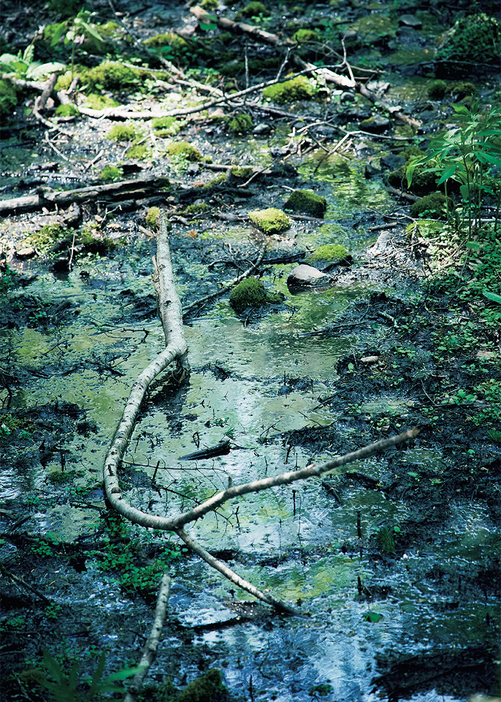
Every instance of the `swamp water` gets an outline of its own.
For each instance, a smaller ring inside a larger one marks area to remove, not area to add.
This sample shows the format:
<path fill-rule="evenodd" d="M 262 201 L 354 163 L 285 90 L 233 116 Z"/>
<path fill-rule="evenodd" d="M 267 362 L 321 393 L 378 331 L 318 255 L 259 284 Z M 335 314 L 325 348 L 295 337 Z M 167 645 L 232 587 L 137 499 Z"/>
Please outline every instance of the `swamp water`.
<path fill-rule="evenodd" d="M 435 568 L 450 568 L 451 576 L 473 563 L 499 548 L 499 538 L 485 514 L 473 504 L 458 504 L 439 529 L 434 542 L 397 557 L 383 549 L 380 558 L 367 558 L 365 543 L 385 525 L 407 518 L 405 505 L 354 481 L 338 502 L 318 479 L 245 497 L 190 525 L 188 532 L 256 586 L 296 605 L 305 616 L 284 618 L 270 614 L 193 556 L 176 565 L 168 608 L 180 626 L 193 632 L 189 645 L 167 624 L 157 660 L 150 674 L 159 681 L 167 671 L 180 686 L 210 667 L 220 667 L 229 690 L 245 699 L 296 702 L 313 699 L 374 701 L 392 693 L 392 683 L 377 681 L 382 652 L 416 656 L 467 650 L 485 644 L 486 616 L 496 607 L 488 591 L 483 601 L 457 599 L 431 586 L 425 575 Z M 381 329 L 360 327 L 329 338 L 311 334 L 333 324 L 352 302 L 382 288 L 367 278 L 321 291 L 290 296 L 285 281 L 294 264 L 267 266 L 263 281 L 286 296 L 283 306 L 246 325 L 222 299 L 185 329 L 193 375 L 177 392 L 162 396 L 162 387 L 155 388 L 139 421 L 124 462 L 123 479 L 131 504 L 157 513 L 174 514 L 226 487 L 230 476 L 234 485 L 327 459 L 334 451 L 321 444 L 314 450 L 287 442 L 290 432 L 339 424 L 340 436 L 348 430 L 353 446 L 363 446 L 365 439 L 343 425 L 343 415 L 322 402 L 322 398 L 336 393 L 337 361 L 355 351 L 362 336 L 376 345 L 385 339 Z M 69 403 L 83 409 L 96 430 L 65 443 L 65 469 L 77 471 L 68 502 L 60 498 L 49 508 L 44 502 L 53 495 L 47 476 L 62 471 L 60 451 L 28 473 L 20 467 L 4 469 L 1 496 L 6 505 L 19 498 L 31 500 L 30 533 L 51 533 L 66 542 L 95 532 L 99 515 L 91 505 L 103 507 L 99 485 L 103 461 L 133 380 L 164 346 L 161 324 L 150 314 L 137 315 L 137 300 L 153 294 L 149 277 L 151 245 L 144 240 L 111 260 L 91 259 L 61 279 L 45 273 L 29 286 L 30 294 L 53 300 L 70 300 L 78 312 L 54 329 L 2 329 L 3 356 L 31 369 L 28 386 L 13 390 L 11 410 L 36 408 L 46 404 Z M 146 631 L 152 611 L 126 597 L 89 564 L 79 583 L 54 598 L 62 604 L 84 603 L 88 592 L 96 611 L 115 610 L 130 630 L 140 621 Z M 348 225 L 356 203 L 370 196 L 367 184 L 356 177 L 357 187 L 349 189 L 354 172 L 345 169 L 346 180 L 336 179 L 337 192 L 350 201 L 343 209 L 342 200 L 333 201 L 325 219 L 345 218 L 347 225 L 333 227 L 361 264 L 366 246 L 376 239 L 362 226 Z M 181 296 L 194 294 L 205 270 L 188 256 L 179 232 L 173 232 L 171 247 Z M 397 697 L 418 702 L 460 702 L 473 690 L 451 685 L 435 690 L 433 673 L 417 678 L 412 692 Z M 278 247 L 332 243 L 333 226 L 324 223 L 319 239 L 311 228 L 296 223 Z M 413 398 L 387 397 L 361 403 L 362 412 L 398 414 L 403 422 Z M 441 456 L 423 446 L 400 449 L 404 461 L 439 471 Z M 196 462 L 178 462 L 181 456 L 227 439 L 233 444 L 228 455 Z M 347 467 L 378 479 L 389 462 L 385 454 Z M 108 648 L 124 646 L 119 630 L 106 632 L 95 623 Z M 370 183 L 373 207 L 386 212 L 387 194 Z M 391 292 L 406 298 L 416 290 L 402 286 Z M 318 176 L 325 188 L 333 184 L 324 169 Z M 366 583 L 381 596 L 363 597 Z M 222 244 L 220 237 L 212 249 L 215 259 Z M 229 227 L 222 236 L 236 241 Z M 250 229 L 247 244 L 255 249 Z"/>

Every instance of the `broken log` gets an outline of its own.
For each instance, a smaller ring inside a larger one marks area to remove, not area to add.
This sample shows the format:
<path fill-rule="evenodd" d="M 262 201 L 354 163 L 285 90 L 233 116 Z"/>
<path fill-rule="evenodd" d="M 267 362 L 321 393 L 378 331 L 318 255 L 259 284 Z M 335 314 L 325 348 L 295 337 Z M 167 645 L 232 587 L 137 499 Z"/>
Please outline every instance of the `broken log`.
<path fill-rule="evenodd" d="M 74 203 L 79 203 L 91 200 L 110 200 L 114 202 L 142 199 L 151 195 L 159 189 L 169 187 L 170 183 L 167 177 L 159 176 L 151 176 L 130 180 L 126 180 L 114 183 L 90 186 L 64 191 L 49 191 L 41 189 L 38 193 L 34 195 L 0 201 L 0 216 L 15 215 L 44 209 L 54 209 L 67 207 Z"/>

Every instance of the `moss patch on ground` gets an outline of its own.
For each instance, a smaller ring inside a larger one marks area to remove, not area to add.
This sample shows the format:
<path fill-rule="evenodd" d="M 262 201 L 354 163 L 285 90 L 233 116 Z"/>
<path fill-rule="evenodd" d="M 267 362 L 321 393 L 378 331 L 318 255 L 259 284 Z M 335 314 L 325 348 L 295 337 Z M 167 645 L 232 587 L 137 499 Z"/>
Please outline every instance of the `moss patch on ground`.
<path fill-rule="evenodd" d="M 166 146 L 166 153 L 171 157 L 181 157 L 190 162 L 199 162 L 203 161 L 203 157 L 199 150 L 188 142 L 184 141 L 174 142 Z"/>
<path fill-rule="evenodd" d="M 330 262 L 334 262 L 343 260 L 349 256 L 347 249 L 343 246 L 338 244 L 328 244 L 320 247 L 304 259 L 310 264 L 321 261 Z"/>

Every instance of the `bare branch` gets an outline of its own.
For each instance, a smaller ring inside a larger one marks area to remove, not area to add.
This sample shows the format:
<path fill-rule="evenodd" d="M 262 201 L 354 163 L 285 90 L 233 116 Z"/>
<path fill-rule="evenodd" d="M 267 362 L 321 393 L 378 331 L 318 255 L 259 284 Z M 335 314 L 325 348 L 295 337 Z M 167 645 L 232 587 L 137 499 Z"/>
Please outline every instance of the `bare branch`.
<path fill-rule="evenodd" d="M 125 696 L 124 702 L 135 702 L 140 691 L 144 680 L 151 665 L 155 659 L 158 646 L 166 615 L 167 607 L 169 597 L 171 578 L 165 573 L 162 578 L 157 600 L 154 619 L 149 637 L 143 649 L 142 655 L 139 664 L 140 670 L 135 674 L 130 687 Z"/>

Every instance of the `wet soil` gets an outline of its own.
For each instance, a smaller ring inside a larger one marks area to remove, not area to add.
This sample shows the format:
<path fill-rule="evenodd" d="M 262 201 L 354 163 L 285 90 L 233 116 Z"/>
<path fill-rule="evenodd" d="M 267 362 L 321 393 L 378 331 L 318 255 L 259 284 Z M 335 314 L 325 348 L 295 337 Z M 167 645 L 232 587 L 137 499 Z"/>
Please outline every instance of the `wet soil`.
<path fill-rule="evenodd" d="M 185 125 L 178 137 L 195 143 L 217 162 L 245 162 L 273 171 L 241 189 L 219 182 L 209 191 L 200 190 L 216 173 L 196 163 L 176 173 L 166 161 L 148 162 L 148 171 L 169 175 L 175 186 L 160 202 L 169 213 L 173 262 L 183 305 L 188 306 L 247 268 L 265 242 L 269 247 L 257 275 L 284 300 L 267 308 L 235 314 L 228 305 L 228 294 L 193 308 L 185 319 L 192 364 L 191 380 L 179 388 L 166 374 L 152 387 L 122 471 L 123 485 L 137 504 L 167 511 L 189 506 L 227 484 L 343 454 L 416 425 L 421 430 L 415 442 L 263 501 L 250 499 L 192 527 L 213 554 L 260 587 L 269 589 L 301 609 L 303 617 L 281 617 L 233 590 L 172 539 L 131 528 L 110 516 L 101 491 L 101 465 L 133 378 L 163 346 L 150 277 L 154 240 L 146 229 L 146 205 L 109 209 L 94 202 L 83 205 L 80 219 L 116 242 L 105 250 L 81 249 L 69 271 L 53 270 L 58 252 L 26 259 L 18 255 L 27 237 L 58 217 L 49 212 L 11 217 L 1 229 L 3 253 L 15 278 L 1 297 L 0 397 L 2 617 L 2 700 L 48 699 L 37 683 L 44 646 L 65 665 L 77 659 L 82 674 L 92 674 L 102 650 L 110 673 L 135 661 L 149 631 L 160 573 L 168 568 L 174 577 L 164 638 L 144 699 L 172 699 L 158 691 L 169 677 L 179 690 L 212 667 L 219 668 L 233 699 L 266 700 L 466 700 L 472 695 L 499 695 L 499 650 L 501 452 L 486 397 L 458 401 L 456 392 L 501 379 L 497 330 L 477 326 L 476 313 L 451 292 L 427 284 L 428 266 L 407 236 L 408 203 L 391 199 L 381 181 L 363 177 L 364 163 L 380 151 L 380 143 L 361 142 L 351 165 L 323 164 L 287 152 L 288 128 L 277 129 L 267 141 L 230 139 L 222 127 L 204 117 Z M 289 233 L 266 240 L 247 220 L 248 210 L 281 205 L 290 188 L 311 188 L 328 199 L 325 223 L 296 218 Z M 335 282 L 328 290 L 290 295 L 285 282 L 290 271 L 309 249 L 333 241 L 350 245 L 355 263 L 330 270 Z M 44 162 L 55 157 L 51 148 L 38 146 L 35 167 L 4 175 L 8 197 L 46 185 L 86 185 L 95 181 L 76 164 L 57 160 L 58 179 Z M 68 148 L 76 162 L 88 162 L 104 149 L 101 166 L 121 151 L 104 138 L 113 122 L 67 124 L 79 146 Z M 159 16 L 155 32 L 190 20 L 184 7 L 149 9 L 145 3 L 129 3 L 139 31 L 145 35 L 147 14 Z M 179 471 L 176 458 L 230 439 L 230 453 Z M 30 122 L 18 147 L 34 149 L 44 131 Z M 329 117 L 330 105 L 294 105 L 309 119 Z M 471 325 L 471 345 L 451 342 L 449 332 Z M 202 199 L 211 210 L 191 218 L 183 208 Z M 20 14 L 16 31 L 34 23 Z"/>

